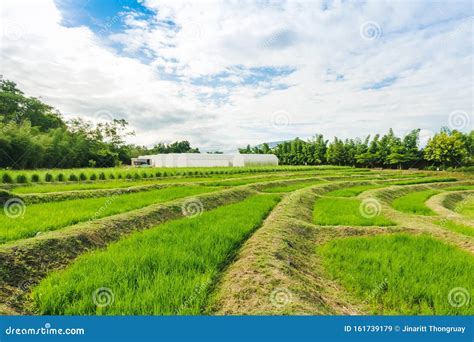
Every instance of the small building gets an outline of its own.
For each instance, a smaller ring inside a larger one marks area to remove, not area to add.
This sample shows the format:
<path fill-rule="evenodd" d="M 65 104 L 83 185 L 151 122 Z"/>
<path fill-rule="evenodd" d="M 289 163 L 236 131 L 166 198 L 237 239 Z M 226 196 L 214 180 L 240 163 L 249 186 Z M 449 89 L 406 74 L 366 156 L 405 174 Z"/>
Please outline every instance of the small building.
<path fill-rule="evenodd" d="M 224 167 L 235 166 L 239 167 L 248 166 L 274 166 L 278 165 L 278 158 L 272 154 L 213 154 L 191 153 L 171 153 L 169 154 L 161 154 L 140 156 L 137 158 L 132 158 L 132 166 L 139 167 Z"/>

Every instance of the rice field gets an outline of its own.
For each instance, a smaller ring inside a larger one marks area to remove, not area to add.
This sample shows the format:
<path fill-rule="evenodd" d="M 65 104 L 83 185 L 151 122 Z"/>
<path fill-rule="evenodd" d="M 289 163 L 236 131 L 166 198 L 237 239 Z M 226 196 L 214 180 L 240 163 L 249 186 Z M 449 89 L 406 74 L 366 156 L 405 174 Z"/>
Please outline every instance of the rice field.
<path fill-rule="evenodd" d="M 472 297 L 474 289 L 472 280 L 474 241 L 474 204 L 468 195 L 474 184 L 474 177 L 464 174 L 417 171 L 374 170 L 339 167 L 282 167 L 265 168 L 105 169 L 14 171 L 0 171 L 0 201 L 5 208 L 0 213 L 0 314 L 63 315 L 202 315 L 226 314 L 291 315 L 348 314 L 347 308 L 354 308 L 349 314 L 434 314 L 465 315 L 474 314 L 473 303 L 458 302 L 467 294 Z M 430 197 L 440 194 L 433 199 L 449 194 L 449 201 L 433 202 Z M 450 301 L 448 297 L 453 289 L 462 291 Z M 448 217 L 453 211 L 457 217 Z"/>

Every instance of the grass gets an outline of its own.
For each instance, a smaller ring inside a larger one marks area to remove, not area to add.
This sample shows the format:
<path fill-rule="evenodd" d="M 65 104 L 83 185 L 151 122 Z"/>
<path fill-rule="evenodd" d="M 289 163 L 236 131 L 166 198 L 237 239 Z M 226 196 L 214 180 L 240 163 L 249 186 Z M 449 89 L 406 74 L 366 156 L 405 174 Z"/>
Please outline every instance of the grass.
<path fill-rule="evenodd" d="M 0 170 L 0 183 L 34 183 L 34 177 L 39 182 L 68 181 L 105 179 L 134 179 L 175 176 L 202 176 L 220 174 L 235 174 L 265 172 L 304 171 L 318 170 L 321 171 L 336 170 L 354 172 L 364 172 L 369 170 L 361 169 L 354 169 L 349 167 L 327 166 L 261 166 L 257 167 L 200 167 L 178 168 L 128 168 L 124 167 L 106 168 L 59 169 L 49 170 Z"/>
<path fill-rule="evenodd" d="M 133 235 L 109 246 L 106 250 L 94 252 L 81 256 L 75 263 L 65 270 L 56 272 L 43 280 L 33 292 L 33 296 L 38 312 L 44 314 L 89 314 L 124 315 L 200 314 L 205 308 L 209 292 L 223 267 L 228 263 L 240 245 L 261 223 L 280 198 L 275 195 L 255 195 L 239 203 L 223 206 L 204 213 L 200 216 L 173 221 Z M 114 300 L 109 306 L 97 307 L 91 297 L 98 288 L 107 288 Z"/>
<path fill-rule="evenodd" d="M 470 195 L 457 204 L 455 208 L 455 211 L 469 218 L 474 219 L 474 195 Z"/>
<path fill-rule="evenodd" d="M 325 181 L 321 180 L 313 180 L 309 181 L 299 182 L 287 185 L 278 186 L 274 186 L 268 187 L 263 189 L 262 192 L 269 193 L 291 192 L 302 188 L 311 186 L 323 183 L 325 183 Z"/>
<path fill-rule="evenodd" d="M 38 233 L 53 230 L 72 225 L 79 222 L 95 219 L 129 211 L 153 204 L 202 193 L 210 192 L 220 190 L 214 187 L 195 186 L 179 187 L 160 189 L 150 191 L 98 198 L 94 198 L 80 199 L 28 205 L 24 209 L 24 215 L 19 217 L 10 217 L 2 210 L 0 213 L 0 243 L 34 236 Z"/>
<path fill-rule="evenodd" d="M 440 220 L 436 222 L 436 224 L 444 228 L 454 232 L 469 236 L 474 237 L 474 228 L 455 222 L 451 220 Z"/>
<path fill-rule="evenodd" d="M 376 184 L 372 184 L 370 185 L 362 185 L 345 188 L 332 191 L 327 193 L 326 196 L 341 197 L 354 197 L 365 191 L 369 190 L 383 187 L 385 185 Z"/>
<path fill-rule="evenodd" d="M 415 191 L 399 197 L 393 200 L 392 205 L 396 210 L 406 213 L 413 214 L 428 216 L 436 215 L 436 213 L 431 209 L 424 204 L 429 198 L 439 193 L 439 190 L 426 190 L 422 191 Z"/>
<path fill-rule="evenodd" d="M 365 206 L 360 200 L 351 198 L 323 197 L 316 200 L 313 212 L 313 222 L 318 225 L 336 225 L 359 226 L 387 226 L 394 225 L 394 223 L 380 215 L 380 209 L 374 202 L 375 208 L 370 208 L 372 205 Z M 370 217 L 373 212 L 371 209 L 375 209 L 376 216 Z M 368 213 L 367 218 L 362 215 L 364 212 Z"/>
<path fill-rule="evenodd" d="M 448 298 L 456 299 L 452 291 L 462 292 L 459 288 L 464 289 L 471 298 L 474 287 L 474 257 L 470 254 L 455 247 L 446 244 L 434 238 L 426 236 L 412 236 L 404 234 L 396 234 L 368 237 L 353 237 L 333 240 L 319 248 L 318 253 L 323 257 L 323 264 L 327 272 L 359 300 L 369 305 L 371 314 L 434 315 L 474 315 L 474 307 L 468 303 L 459 307 L 451 306 Z"/>
<path fill-rule="evenodd" d="M 424 178 L 411 180 L 399 181 L 393 183 L 393 185 L 410 185 L 428 183 L 447 182 L 452 182 L 457 181 L 457 179 L 452 177 L 448 177 L 440 178 L 434 177 L 432 178 Z"/>
<path fill-rule="evenodd" d="M 443 190 L 448 191 L 455 191 L 470 190 L 474 190 L 474 185 L 460 185 L 458 186 L 453 186 L 444 188 Z"/>

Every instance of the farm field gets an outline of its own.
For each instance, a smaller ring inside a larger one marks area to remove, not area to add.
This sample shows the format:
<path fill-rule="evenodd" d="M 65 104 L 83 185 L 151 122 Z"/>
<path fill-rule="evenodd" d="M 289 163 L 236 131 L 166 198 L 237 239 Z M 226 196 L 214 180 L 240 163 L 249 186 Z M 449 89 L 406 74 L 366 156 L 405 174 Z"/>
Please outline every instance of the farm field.
<path fill-rule="evenodd" d="M 424 314 L 473 315 L 474 309 L 471 299 L 474 289 L 471 275 L 474 270 L 474 229 L 472 191 L 474 176 L 460 173 L 355 169 L 347 167 L 267 167 L 258 168 L 134 169 L 97 169 L 41 171 L 5 171 L 13 178 L 24 174 L 26 182 L 3 182 L 0 196 L 4 209 L 0 214 L 0 314 L 71 315 L 160 315 L 280 314 L 289 315 L 312 314 Z M 64 174 L 63 181 L 44 181 L 47 173 L 56 176 Z M 91 175 L 101 173 L 115 177 L 90 179 Z M 78 174 L 78 180 L 69 180 L 71 174 Z M 31 181 L 34 174 L 40 176 L 39 181 Z M 88 180 L 79 181 L 82 172 Z M 142 172 L 154 175 L 144 178 Z"/>

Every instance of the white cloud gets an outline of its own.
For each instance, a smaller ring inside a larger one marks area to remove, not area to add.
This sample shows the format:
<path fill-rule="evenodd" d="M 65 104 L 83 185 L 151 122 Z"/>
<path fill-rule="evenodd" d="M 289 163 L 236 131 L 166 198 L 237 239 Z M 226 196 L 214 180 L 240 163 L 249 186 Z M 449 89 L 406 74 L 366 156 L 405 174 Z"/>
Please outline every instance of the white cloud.
<path fill-rule="evenodd" d="M 428 1 L 394 2 L 373 1 L 363 2 L 247 2 L 196 2 L 145 0 L 143 4 L 156 13 L 154 18 L 138 16 L 134 11 L 125 15 L 126 30 L 111 33 L 105 38 L 86 27 L 65 27 L 61 25 L 61 14 L 52 0 L 2 0 L 1 72 L 5 78 L 12 79 L 28 94 L 39 96 L 59 109 L 67 116 L 80 116 L 93 119 L 96 112 L 106 109 L 118 117 L 126 117 L 138 134 L 132 141 L 145 144 L 186 138 L 203 149 L 231 150 L 243 145 L 299 137 L 305 138 L 317 133 L 350 137 L 385 131 L 390 127 L 401 133 L 417 126 L 431 133 L 448 124 L 449 112 L 462 110 L 472 114 L 472 19 L 463 14 L 470 6 L 469 1 L 435 5 Z M 288 67 L 295 72 L 248 83 L 252 68 Z M 360 35 L 360 26 L 367 22 L 374 22 L 381 28 L 375 40 L 365 39 Z M 220 82 L 232 82 L 235 86 L 191 83 L 193 77 L 210 78 L 225 71 Z M 289 114 L 289 126 L 276 128 L 271 117 L 278 110 Z M 362 89 L 390 78 L 394 80 L 392 85 L 378 89 Z M 175 26 L 160 25 L 164 20 L 173 21 Z"/>

